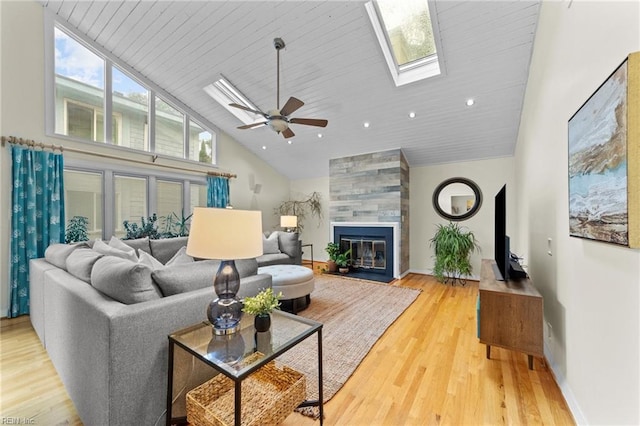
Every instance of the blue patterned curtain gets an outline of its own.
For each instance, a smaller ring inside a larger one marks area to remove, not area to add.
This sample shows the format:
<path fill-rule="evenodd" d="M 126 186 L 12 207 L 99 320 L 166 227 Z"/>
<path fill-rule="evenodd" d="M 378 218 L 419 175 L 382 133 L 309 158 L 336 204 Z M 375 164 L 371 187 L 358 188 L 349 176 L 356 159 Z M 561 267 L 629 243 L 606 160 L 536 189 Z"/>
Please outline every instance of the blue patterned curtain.
<path fill-rule="evenodd" d="M 229 179 L 225 177 L 213 176 L 207 176 L 207 207 L 216 207 L 225 208 L 230 202 Z"/>
<path fill-rule="evenodd" d="M 10 306 L 8 316 L 13 317 L 29 313 L 29 259 L 43 257 L 46 247 L 53 243 L 64 242 L 64 198 L 63 175 L 63 156 L 59 154 L 22 148 L 16 145 L 12 146 L 12 211 L 11 220 L 12 234 L 11 238 L 10 287 Z"/>

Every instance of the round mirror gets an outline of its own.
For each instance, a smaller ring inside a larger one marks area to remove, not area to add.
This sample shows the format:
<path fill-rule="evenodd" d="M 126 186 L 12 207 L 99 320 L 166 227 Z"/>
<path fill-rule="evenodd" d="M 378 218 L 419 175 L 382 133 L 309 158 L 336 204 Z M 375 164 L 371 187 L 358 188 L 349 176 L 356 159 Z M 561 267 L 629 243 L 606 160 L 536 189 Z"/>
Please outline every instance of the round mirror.
<path fill-rule="evenodd" d="M 451 221 L 460 221 L 468 219 L 477 213 L 482 203 L 482 195 L 479 187 L 472 181 L 468 179 L 459 177 L 444 180 L 435 190 L 433 196 L 433 206 L 439 215 Z"/>

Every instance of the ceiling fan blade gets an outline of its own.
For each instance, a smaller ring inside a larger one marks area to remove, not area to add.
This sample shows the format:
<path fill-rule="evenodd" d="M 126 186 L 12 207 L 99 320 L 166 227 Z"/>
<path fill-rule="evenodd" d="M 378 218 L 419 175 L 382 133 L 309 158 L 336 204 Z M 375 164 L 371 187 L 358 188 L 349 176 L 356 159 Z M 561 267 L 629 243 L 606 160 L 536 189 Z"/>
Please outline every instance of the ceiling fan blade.
<path fill-rule="evenodd" d="M 298 118 L 293 118 L 288 121 L 291 123 L 307 125 L 321 127 L 326 127 L 328 123 L 328 121 L 323 119 L 318 119 Z"/>
<path fill-rule="evenodd" d="M 289 128 L 288 128 L 283 131 L 282 132 L 283 137 L 286 139 L 291 138 L 295 136 L 295 133 Z"/>
<path fill-rule="evenodd" d="M 280 111 L 280 114 L 284 116 L 288 116 L 298 109 L 304 105 L 304 102 L 294 97 L 290 97 L 283 107 Z"/>
<path fill-rule="evenodd" d="M 267 114 L 261 111 L 255 110 L 252 109 L 236 103 L 230 103 L 229 106 L 230 106 L 241 109 L 251 112 L 255 114 L 261 115 L 267 118 L 268 116 Z"/>
<path fill-rule="evenodd" d="M 262 122 L 254 123 L 237 127 L 237 129 L 249 129 L 260 125 L 264 125 L 268 123 L 268 122 L 264 121 L 266 122 Z"/>

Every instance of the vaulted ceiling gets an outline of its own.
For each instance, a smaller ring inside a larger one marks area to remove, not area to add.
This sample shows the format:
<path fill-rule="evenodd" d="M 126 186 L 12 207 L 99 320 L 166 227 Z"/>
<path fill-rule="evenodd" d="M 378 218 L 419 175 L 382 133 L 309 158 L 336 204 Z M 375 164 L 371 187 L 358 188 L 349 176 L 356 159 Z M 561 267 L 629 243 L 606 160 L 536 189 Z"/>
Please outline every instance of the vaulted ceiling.
<path fill-rule="evenodd" d="M 402 147 L 410 166 L 418 166 L 508 156 L 514 152 L 539 10 L 540 1 L 435 1 L 435 16 L 440 32 L 444 72 L 441 76 L 398 87 L 394 85 L 362 1 L 97 1 L 75 0 L 42 0 L 44 6 L 209 120 L 283 174 L 293 179 L 328 176 L 329 159 Z M 266 126 L 250 130 L 235 129 L 242 123 L 202 90 L 223 75 L 264 111 L 274 108 L 276 101 L 276 54 L 273 44 L 274 37 L 283 37 L 287 47 L 281 51 L 280 103 L 294 95 L 306 103 L 294 115 L 298 117 L 327 119 L 329 123 L 325 129 L 298 125 L 291 126 L 296 134 L 291 144 Z M 476 99 L 472 108 L 465 105 L 468 98 Z M 407 117 L 412 110 L 416 118 Z"/>

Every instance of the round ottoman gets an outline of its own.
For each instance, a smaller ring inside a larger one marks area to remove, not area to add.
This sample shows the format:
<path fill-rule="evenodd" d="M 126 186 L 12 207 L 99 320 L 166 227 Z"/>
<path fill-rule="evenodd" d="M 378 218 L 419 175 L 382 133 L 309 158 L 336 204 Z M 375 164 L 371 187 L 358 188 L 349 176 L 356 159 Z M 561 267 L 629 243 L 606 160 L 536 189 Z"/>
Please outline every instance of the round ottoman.
<path fill-rule="evenodd" d="M 310 294 L 314 289 L 314 278 L 313 271 L 309 268 L 297 265 L 283 264 L 279 265 L 271 265 L 258 268 L 258 274 L 268 274 L 272 276 L 272 287 L 275 294 L 282 293 L 281 304 L 282 309 L 294 314 L 305 309 L 310 304 Z"/>

